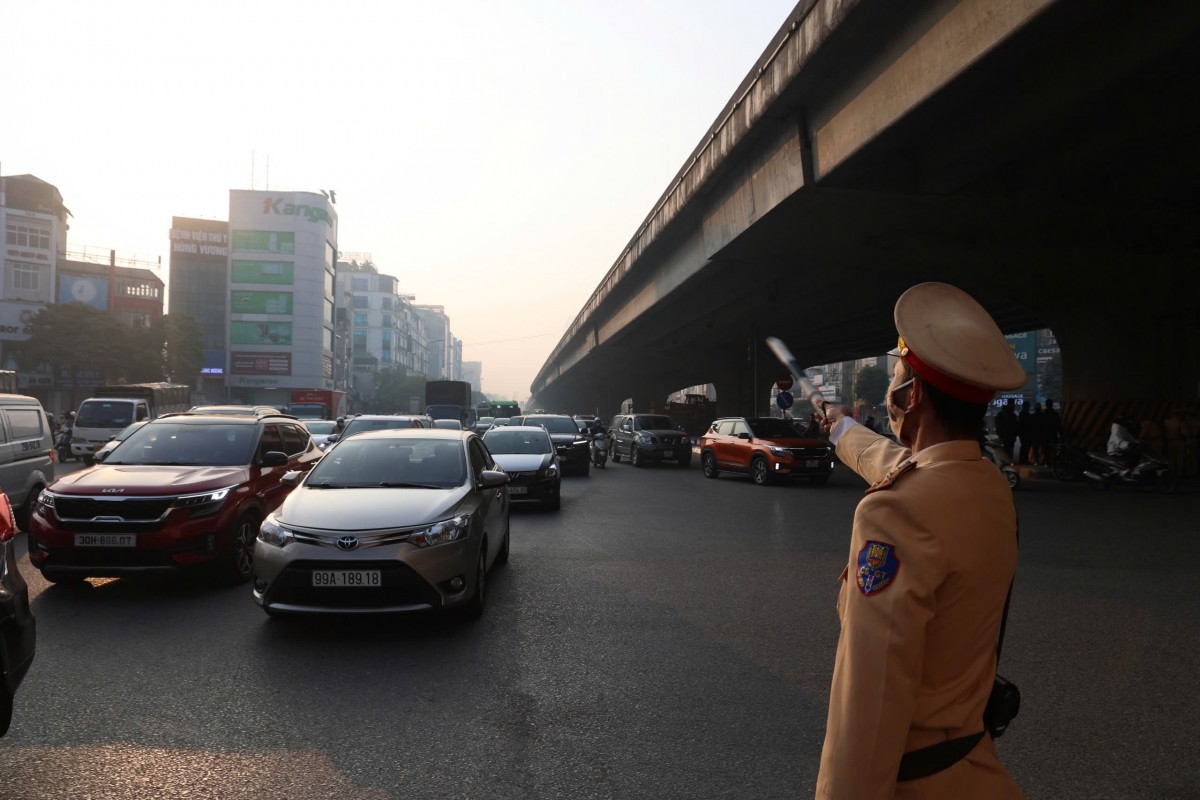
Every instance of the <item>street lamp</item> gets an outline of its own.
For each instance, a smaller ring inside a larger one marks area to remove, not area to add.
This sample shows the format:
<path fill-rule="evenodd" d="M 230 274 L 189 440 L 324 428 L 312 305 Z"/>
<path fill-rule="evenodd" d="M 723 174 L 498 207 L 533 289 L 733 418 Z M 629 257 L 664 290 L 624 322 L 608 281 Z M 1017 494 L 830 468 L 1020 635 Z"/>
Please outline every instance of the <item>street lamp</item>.
<path fill-rule="evenodd" d="M 437 344 L 444 344 L 446 339 L 442 338 L 429 341 L 425 342 L 425 352 L 427 360 L 431 349 L 431 346 Z M 426 375 L 426 377 L 435 377 L 433 376 Z M 435 376 L 440 378 L 441 376 Z M 444 363 L 444 358 L 442 360 Z"/>

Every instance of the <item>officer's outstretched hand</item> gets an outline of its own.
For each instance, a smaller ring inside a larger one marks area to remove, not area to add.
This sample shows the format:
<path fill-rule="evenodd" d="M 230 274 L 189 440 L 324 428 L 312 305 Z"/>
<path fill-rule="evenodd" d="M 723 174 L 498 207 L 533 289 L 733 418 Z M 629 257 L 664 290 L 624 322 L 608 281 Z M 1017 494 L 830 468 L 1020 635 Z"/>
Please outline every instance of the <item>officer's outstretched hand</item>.
<path fill-rule="evenodd" d="M 827 404 L 824 406 L 825 416 L 822 422 L 822 429 L 828 437 L 832 428 L 839 421 L 844 418 L 852 416 L 852 411 L 847 406 Z"/>

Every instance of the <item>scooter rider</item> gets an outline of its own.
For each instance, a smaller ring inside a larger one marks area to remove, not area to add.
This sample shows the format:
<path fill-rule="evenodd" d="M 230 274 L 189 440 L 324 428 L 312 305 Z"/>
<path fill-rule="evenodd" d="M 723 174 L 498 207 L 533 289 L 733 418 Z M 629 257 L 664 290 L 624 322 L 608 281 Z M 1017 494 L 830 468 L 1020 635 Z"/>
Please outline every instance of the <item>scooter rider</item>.
<path fill-rule="evenodd" d="M 1121 473 L 1123 477 L 1128 476 L 1140 461 L 1142 445 L 1140 440 L 1132 433 L 1135 423 L 1131 417 L 1124 415 L 1113 421 L 1107 445 L 1107 451 L 1108 455 L 1118 460 L 1123 466 Z"/>

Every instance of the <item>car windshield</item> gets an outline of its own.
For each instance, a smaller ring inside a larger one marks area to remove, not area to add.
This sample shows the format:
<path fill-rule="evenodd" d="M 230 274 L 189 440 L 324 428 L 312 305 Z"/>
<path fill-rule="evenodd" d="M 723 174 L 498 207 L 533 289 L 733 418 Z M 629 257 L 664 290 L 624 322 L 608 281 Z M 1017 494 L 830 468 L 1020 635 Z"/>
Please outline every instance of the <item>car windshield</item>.
<path fill-rule="evenodd" d="M 542 427 L 552 434 L 578 434 L 579 430 L 574 421 L 568 417 L 527 417 L 525 421 L 525 425 L 534 425 Z"/>
<path fill-rule="evenodd" d="M 663 416 L 643 416 L 634 418 L 634 430 L 675 430 L 676 426 L 669 417 Z"/>
<path fill-rule="evenodd" d="M 341 438 L 345 439 L 352 435 L 370 430 L 378 430 L 408 428 L 414 427 L 411 419 L 400 417 L 389 417 L 367 418 L 357 417 L 347 423 Z"/>
<path fill-rule="evenodd" d="M 133 404 L 128 401 L 116 401 L 88 400 L 83 403 L 78 412 L 75 422 L 75 427 L 104 427 L 108 428 L 127 427 L 132 421 Z"/>
<path fill-rule="evenodd" d="M 332 433 L 336 423 L 335 421 L 323 420 L 303 420 L 302 422 L 309 432 L 314 435 L 326 435 Z"/>
<path fill-rule="evenodd" d="M 338 442 L 309 474 L 305 485 L 311 488 L 361 488 L 366 487 L 433 488 L 441 489 L 462 486 L 466 477 L 465 453 L 461 442 L 442 439 L 367 437 Z"/>
<path fill-rule="evenodd" d="M 145 420 L 131 424 L 118 433 L 115 438 L 118 441 L 123 441 L 129 437 L 136 430 L 146 424 Z"/>
<path fill-rule="evenodd" d="M 804 438 L 805 434 L 798 430 L 794 424 L 788 420 L 773 418 L 762 418 L 749 421 L 749 425 L 754 436 L 758 438 Z"/>
<path fill-rule="evenodd" d="M 251 424 L 239 425 L 224 425 L 219 423 L 189 424 L 162 421 L 144 425 L 132 433 L 104 464 L 210 466 L 244 466 L 251 463 L 259 427 Z"/>
<path fill-rule="evenodd" d="M 501 427 L 510 425 L 510 420 L 507 418 L 495 418 L 491 424 L 494 427 Z"/>
<path fill-rule="evenodd" d="M 484 435 L 483 440 L 492 454 L 545 454 L 552 453 L 554 449 L 548 436 L 542 432 L 494 429 L 489 431 Z"/>

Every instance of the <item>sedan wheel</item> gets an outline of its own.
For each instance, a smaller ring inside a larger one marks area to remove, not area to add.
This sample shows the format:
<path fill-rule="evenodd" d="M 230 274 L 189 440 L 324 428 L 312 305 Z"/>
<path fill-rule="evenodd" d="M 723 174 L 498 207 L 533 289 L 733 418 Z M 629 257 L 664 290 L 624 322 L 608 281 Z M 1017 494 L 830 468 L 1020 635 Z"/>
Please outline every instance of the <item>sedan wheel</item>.
<path fill-rule="evenodd" d="M 770 479 L 769 467 L 766 460 L 761 457 L 755 457 L 751 466 L 751 472 L 754 483 L 761 486 L 769 483 Z"/>
<path fill-rule="evenodd" d="M 482 616 L 486 601 L 486 556 L 487 544 L 486 539 L 481 546 L 478 560 L 474 594 L 464 608 L 465 616 L 476 620 Z"/>

